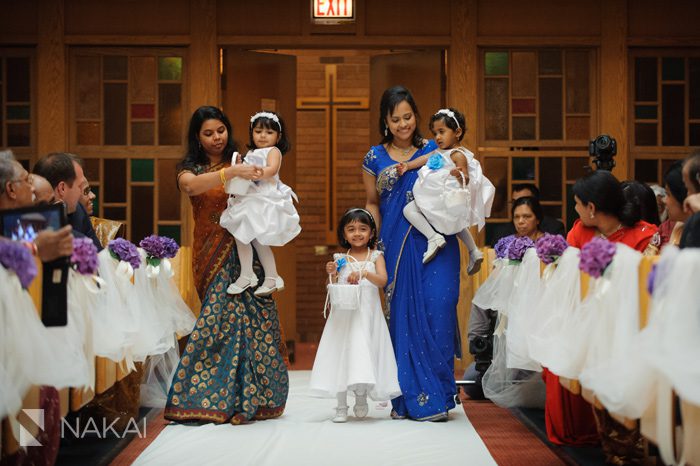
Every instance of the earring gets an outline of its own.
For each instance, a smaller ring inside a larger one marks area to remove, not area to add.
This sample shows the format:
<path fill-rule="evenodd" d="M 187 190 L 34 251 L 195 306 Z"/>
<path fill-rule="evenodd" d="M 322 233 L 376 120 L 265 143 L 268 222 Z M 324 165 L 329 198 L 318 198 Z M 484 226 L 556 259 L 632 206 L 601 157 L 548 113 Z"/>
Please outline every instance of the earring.
<path fill-rule="evenodd" d="M 198 141 L 198 148 L 201 152 L 202 148 L 201 141 Z"/>
<path fill-rule="evenodd" d="M 591 220 L 592 219 L 596 216 L 595 215 L 592 211 L 589 215 Z"/>
<path fill-rule="evenodd" d="M 388 136 L 388 129 L 386 126 L 384 130 L 384 135 L 385 137 Z"/>

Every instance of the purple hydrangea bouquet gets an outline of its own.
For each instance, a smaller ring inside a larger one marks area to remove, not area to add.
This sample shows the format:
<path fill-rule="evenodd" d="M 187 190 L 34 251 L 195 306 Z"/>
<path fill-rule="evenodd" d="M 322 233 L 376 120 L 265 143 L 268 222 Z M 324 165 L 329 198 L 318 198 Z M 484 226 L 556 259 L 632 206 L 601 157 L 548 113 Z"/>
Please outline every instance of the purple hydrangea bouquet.
<path fill-rule="evenodd" d="M 601 277 L 609 265 L 612 261 L 616 251 L 615 244 L 603 238 L 595 237 L 581 248 L 580 257 L 579 269 L 584 272 L 595 278 Z"/>
<path fill-rule="evenodd" d="M 548 265 L 556 262 L 568 246 L 568 244 L 563 236 L 546 233 L 536 241 L 535 246 L 537 255 L 543 263 L 548 264 Z"/>
<path fill-rule="evenodd" d="M 0 263 L 5 268 L 15 273 L 19 280 L 22 287 L 26 289 L 31 283 L 37 275 L 37 268 L 33 257 L 29 249 L 19 242 L 6 240 L 0 240 Z"/>
<path fill-rule="evenodd" d="M 525 253 L 529 248 L 535 247 L 535 243 L 529 237 L 525 236 L 516 237 L 509 245 L 507 253 L 510 265 L 519 264 L 522 260 Z"/>
<path fill-rule="evenodd" d="M 117 260 L 128 264 L 132 270 L 139 268 L 141 264 L 141 257 L 135 245 L 126 239 L 121 238 L 117 238 L 108 242 L 108 248 L 111 256 Z"/>
<path fill-rule="evenodd" d="M 502 259 L 506 257 L 511 243 L 515 240 L 515 235 L 509 235 L 498 240 L 494 247 L 495 252 L 497 258 Z"/>
<path fill-rule="evenodd" d="M 151 278 L 157 276 L 160 272 L 161 262 L 164 269 L 168 275 L 172 276 L 172 268 L 168 259 L 174 258 L 179 250 L 178 244 L 172 239 L 168 237 L 156 235 L 150 235 L 140 241 L 139 245 L 146 254 L 147 274 Z"/>
<path fill-rule="evenodd" d="M 97 249 L 93 242 L 90 238 L 82 237 L 73 239 L 73 252 L 70 259 L 71 265 L 77 272 L 83 275 L 93 275 L 97 272 L 98 264 Z"/>

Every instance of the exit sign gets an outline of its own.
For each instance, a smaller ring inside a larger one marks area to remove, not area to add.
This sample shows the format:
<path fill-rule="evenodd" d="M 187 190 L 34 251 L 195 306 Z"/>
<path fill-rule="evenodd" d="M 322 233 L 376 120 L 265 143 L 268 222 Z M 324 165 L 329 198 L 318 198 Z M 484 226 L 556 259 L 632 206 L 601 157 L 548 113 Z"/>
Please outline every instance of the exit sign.
<path fill-rule="evenodd" d="M 312 11 L 312 16 L 315 21 L 320 22 L 330 21 L 335 22 L 338 20 L 342 22 L 350 20 L 354 20 L 354 0 L 313 0 Z"/>

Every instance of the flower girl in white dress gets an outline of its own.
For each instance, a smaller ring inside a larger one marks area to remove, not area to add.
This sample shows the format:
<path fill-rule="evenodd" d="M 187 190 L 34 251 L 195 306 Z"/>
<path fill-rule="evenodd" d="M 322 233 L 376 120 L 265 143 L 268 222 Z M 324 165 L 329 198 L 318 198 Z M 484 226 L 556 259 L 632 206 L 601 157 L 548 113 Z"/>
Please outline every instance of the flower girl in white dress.
<path fill-rule="evenodd" d="M 364 209 L 356 208 L 346 212 L 341 219 L 337 230 L 340 245 L 349 249 L 346 254 L 334 254 L 334 261 L 326 263 L 326 271 L 337 284 L 356 285 L 359 298 L 353 308 L 335 308 L 331 299 L 331 312 L 326 323 L 317 352 L 310 380 L 310 395 L 337 399 L 336 415 L 332 422 L 346 422 L 348 413 L 347 392 L 352 391 L 356 397 L 353 411 L 356 417 L 363 418 L 368 414 L 367 396 L 376 401 L 387 401 L 401 395 L 398 382 L 397 367 L 389 333 L 382 309 L 378 288 L 386 285 L 387 277 L 385 262 L 382 252 L 375 249 L 377 239 L 377 229 L 371 214 Z"/>
<path fill-rule="evenodd" d="M 404 215 L 410 223 L 428 239 L 428 247 L 423 256 L 423 263 L 429 262 L 446 243 L 443 234 L 449 235 L 456 234 L 469 250 L 468 274 L 472 275 L 479 270 L 483 257 L 470 233 L 468 227 L 477 225 L 480 231 L 485 224 L 485 218 L 489 216 L 495 193 L 495 187 L 483 174 L 480 163 L 474 158 L 474 154 L 460 144 L 466 131 L 464 116 L 454 108 L 440 110 L 431 117 L 430 126 L 439 150 L 400 164 L 398 170 L 400 176 L 408 170 L 420 168 L 413 190 L 414 200 L 408 203 L 403 210 Z M 445 202 L 446 189 L 453 190 L 460 189 L 462 185 L 462 175 L 467 183 L 468 199 L 462 204 L 451 206 Z"/>
<path fill-rule="evenodd" d="M 262 179 L 254 182 L 236 177 L 225 183 L 225 190 L 230 195 L 227 207 L 220 217 L 220 225 L 228 230 L 234 237 L 241 267 L 239 278 L 226 289 L 229 294 L 238 294 L 257 285 L 258 280 L 253 270 L 253 246 L 257 253 L 265 274 L 264 283 L 253 293 L 257 296 L 265 296 L 284 288 L 284 282 L 277 272 L 275 260 L 270 246 L 282 246 L 297 236 L 301 230 L 299 216 L 292 201 L 297 199 L 291 188 L 280 181 L 279 174 L 283 154 L 290 149 L 282 118 L 277 113 L 264 111 L 255 114 L 250 120 L 248 152 L 243 159 L 243 163 L 264 167 Z"/>

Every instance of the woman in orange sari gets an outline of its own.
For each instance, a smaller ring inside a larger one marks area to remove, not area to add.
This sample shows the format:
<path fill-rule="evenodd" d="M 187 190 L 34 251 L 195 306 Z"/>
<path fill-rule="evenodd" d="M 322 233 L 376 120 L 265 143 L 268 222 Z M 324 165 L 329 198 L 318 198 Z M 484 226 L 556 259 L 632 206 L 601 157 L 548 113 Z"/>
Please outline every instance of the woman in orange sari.
<path fill-rule="evenodd" d="M 579 216 L 567 237 L 567 242 L 572 246 L 580 248 L 596 236 L 605 238 L 613 242 L 621 242 L 638 251 L 653 254 L 657 252 L 660 239 L 655 225 L 640 220 L 640 212 L 638 204 L 626 201 L 621 183 L 608 171 L 597 170 L 576 181 L 573 188 L 574 198 L 576 202 L 575 209 Z M 560 385 L 558 376 L 545 369 L 544 374 L 546 385 L 545 419 L 548 437 L 555 444 L 579 445 L 597 443 L 599 436 L 593 409 L 580 395 L 574 395 Z M 603 437 L 603 448 L 607 457 L 620 456 L 611 450 L 620 448 L 610 447 L 609 436 L 604 434 L 611 429 L 610 423 L 614 422 L 604 410 L 595 410 Z M 627 436 L 625 441 L 637 442 L 642 438 L 638 435 Z"/>
<path fill-rule="evenodd" d="M 226 294 L 226 287 L 241 273 L 233 237 L 217 223 L 226 206 L 228 196 L 224 191 L 224 182 L 236 176 L 255 181 L 262 176 L 262 167 L 242 164 L 230 165 L 235 148 L 230 122 L 218 108 L 205 106 L 196 110 L 191 118 L 188 135 L 188 151 L 179 167 L 177 186 L 191 198 L 195 223 L 193 249 L 194 277 L 202 308 L 172 381 L 164 416 L 170 420 L 242 424 L 254 419 L 266 419 L 280 416 L 284 410 L 288 392 L 287 354 L 275 302 L 271 297 L 256 297 L 251 289 L 237 295 Z M 262 276 L 261 264 L 256 260 L 253 267 L 257 275 Z"/>

